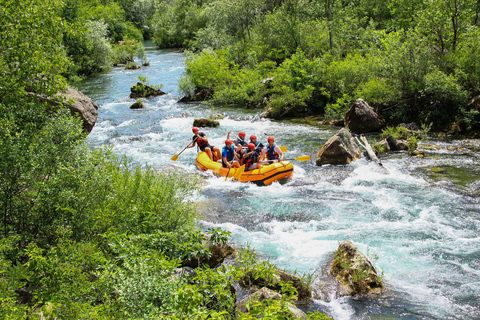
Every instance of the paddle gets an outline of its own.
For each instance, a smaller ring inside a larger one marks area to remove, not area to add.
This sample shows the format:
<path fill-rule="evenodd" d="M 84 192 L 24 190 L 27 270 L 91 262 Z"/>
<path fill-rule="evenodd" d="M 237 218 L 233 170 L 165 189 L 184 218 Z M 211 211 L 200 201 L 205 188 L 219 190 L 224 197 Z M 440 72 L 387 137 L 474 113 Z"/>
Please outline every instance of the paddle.
<path fill-rule="evenodd" d="M 237 169 L 234 175 L 234 179 L 239 180 L 241 176 L 245 169 L 245 165 L 240 166 L 242 167 L 237 168 Z"/>
<path fill-rule="evenodd" d="M 176 161 L 181 153 L 185 150 L 190 146 L 191 143 L 189 143 L 189 145 L 188 145 L 179 153 L 174 155 L 171 159 L 172 161 Z"/>
<path fill-rule="evenodd" d="M 292 159 L 283 159 L 285 160 L 289 160 L 304 161 L 308 161 L 310 160 L 310 156 L 302 156 Z"/>
<path fill-rule="evenodd" d="M 227 174 L 225 180 L 226 181 L 227 181 L 230 169 L 232 168 L 230 166 L 227 172 Z"/>

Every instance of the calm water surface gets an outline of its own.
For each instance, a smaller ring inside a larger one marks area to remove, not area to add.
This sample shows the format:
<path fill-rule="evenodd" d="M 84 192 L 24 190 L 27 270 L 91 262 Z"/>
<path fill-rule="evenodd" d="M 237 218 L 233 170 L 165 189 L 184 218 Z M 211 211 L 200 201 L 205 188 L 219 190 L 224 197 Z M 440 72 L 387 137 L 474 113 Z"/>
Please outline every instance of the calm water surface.
<path fill-rule="evenodd" d="M 327 292 L 320 293 L 309 308 L 320 310 L 337 319 L 480 319 L 480 202 L 474 191 L 479 189 L 480 172 L 479 157 L 480 142 L 476 140 L 443 142 L 431 141 L 420 144 L 427 154 L 426 158 L 412 158 L 403 153 L 392 154 L 382 159 L 386 171 L 363 159 L 347 166 L 315 166 L 314 161 L 295 163 L 294 177 L 284 184 L 276 183 L 266 187 L 236 183 L 204 173 L 205 185 L 203 194 L 195 195 L 203 216 L 202 227 L 221 227 L 232 232 L 232 242 L 238 246 L 251 246 L 264 258 L 288 271 L 313 274 L 321 280 L 320 270 L 343 240 L 352 240 L 364 254 L 369 255 L 379 272 L 383 272 L 388 291 L 379 297 L 366 299 L 338 298 Z M 174 162 L 169 159 L 180 151 L 190 142 L 193 119 L 214 112 L 226 115 L 218 128 L 204 130 L 215 146 L 222 146 L 229 130 L 255 135 L 264 143 L 268 135 L 274 135 L 278 144 L 288 147 L 287 158 L 309 155 L 314 159 L 316 152 L 339 128 L 300 125 L 289 122 L 275 122 L 264 119 L 254 112 L 195 104 L 179 104 L 178 82 L 185 70 L 184 55 L 173 51 L 157 51 L 147 42 L 147 57 L 152 65 L 136 70 L 113 69 L 108 73 L 85 80 L 78 88 L 99 103 L 99 119 L 88 139 L 91 146 L 112 146 L 115 152 L 133 158 L 135 162 L 160 168 L 175 167 L 188 173 L 197 174 L 194 149 L 188 149 Z M 135 101 L 128 96 L 139 75 L 147 78 L 150 84 L 162 84 L 167 95 L 150 99 L 143 110 L 130 110 L 129 106 Z"/>

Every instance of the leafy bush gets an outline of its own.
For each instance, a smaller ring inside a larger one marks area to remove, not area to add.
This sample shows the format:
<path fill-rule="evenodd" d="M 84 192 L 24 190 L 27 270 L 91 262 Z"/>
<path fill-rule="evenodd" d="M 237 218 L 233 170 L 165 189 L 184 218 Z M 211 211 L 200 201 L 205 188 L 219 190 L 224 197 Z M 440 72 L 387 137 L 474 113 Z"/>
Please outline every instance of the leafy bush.
<path fill-rule="evenodd" d="M 459 115 L 461 109 L 467 104 L 468 94 L 458 83 L 457 78 L 452 75 L 448 75 L 439 70 L 435 70 L 425 75 L 425 86 L 421 92 L 421 96 L 425 106 L 421 111 L 419 115 L 421 122 L 434 122 L 434 126 L 438 128 L 448 123 L 449 120 L 454 119 Z"/>
<path fill-rule="evenodd" d="M 134 56 L 139 49 L 143 47 L 143 44 L 135 41 L 129 40 L 119 42 L 113 46 L 113 56 L 112 61 L 114 65 L 121 64 L 133 63 Z"/>
<path fill-rule="evenodd" d="M 387 127 L 383 129 L 380 136 L 382 140 L 390 136 L 396 139 L 406 140 L 409 139 L 412 135 L 411 131 L 410 131 L 404 127 L 397 126 L 399 127 Z"/>
<path fill-rule="evenodd" d="M 336 103 L 327 104 L 325 108 L 325 118 L 328 120 L 336 120 L 343 119 L 350 108 L 352 99 L 351 97 L 345 94 L 343 97 L 337 99 Z"/>
<path fill-rule="evenodd" d="M 231 65 L 227 56 L 227 52 L 224 50 L 213 51 L 209 50 L 205 50 L 195 56 L 187 51 L 186 58 L 186 62 L 187 66 L 186 71 L 186 77 L 190 79 L 197 91 L 204 89 L 210 90 L 213 92 L 218 85 L 227 83 L 232 79 L 231 70 L 236 68 L 236 65 Z"/>

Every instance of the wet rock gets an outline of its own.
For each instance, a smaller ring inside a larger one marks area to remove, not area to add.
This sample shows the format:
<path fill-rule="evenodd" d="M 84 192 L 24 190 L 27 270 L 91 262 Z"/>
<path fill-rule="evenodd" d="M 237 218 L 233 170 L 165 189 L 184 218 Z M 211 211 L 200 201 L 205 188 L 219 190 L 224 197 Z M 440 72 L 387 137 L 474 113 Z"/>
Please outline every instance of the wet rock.
<path fill-rule="evenodd" d="M 236 303 L 237 313 L 240 312 L 245 313 L 251 311 L 246 305 L 251 305 L 253 301 L 261 302 L 265 300 L 281 300 L 282 296 L 278 293 L 274 291 L 264 287 L 259 290 Z M 292 304 L 287 302 L 287 307 L 291 315 L 288 319 L 292 318 L 299 319 L 307 319 L 307 315 L 302 311 Z M 258 315 L 257 316 L 262 319 L 263 315 Z"/>
<path fill-rule="evenodd" d="M 355 133 L 365 133 L 378 131 L 384 127 L 385 125 L 384 121 L 382 120 L 373 108 L 366 103 L 363 99 L 360 98 L 352 103 L 351 108 L 345 116 L 344 120 L 345 126 Z"/>
<path fill-rule="evenodd" d="M 207 118 L 196 118 L 195 120 L 194 118 L 193 126 L 198 127 L 217 127 L 219 126 L 219 122 L 215 120 Z"/>
<path fill-rule="evenodd" d="M 375 144 L 373 147 L 374 150 L 377 155 L 384 154 L 390 152 L 390 147 L 386 139 L 383 139 Z"/>
<path fill-rule="evenodd" d="M 419 158 L 425 158 L 426 155 L 424 151 L 422 150 L 415 150 L 411 152 L 410 151 L 410 156 L 413 156 Z"/>
<path fill-rule="evenodd" d="M 386 138 L 386 142 L 387 141 L 391 151 L 399 151 L 406 150 L 410 149 L 408 147 L 409 143 L 408 140 L 401 139 L 397 139 L 391 136 L 389 136 Z"/>
<path fill-rule="evenodd" d="M 292 285 L 297 291 L 299 300 L 310 299 L 312 295 L 312 290 L 308 286 L 302 279 L 295 275 L 279 270 L 279 276 L 281 281 L 286 282 L 290 282 Z M 282 288 L 277 288 L 280 289 Z"/>
<path fill-rule="evenodd" d="M 316 161 L 317 166 L 320 166 L 324 164 L 348 164 L 356 160 L 360 159 L 361 155 L 361 151 L 355 142 L 352 136 L 348 130 L 344 128 L 342 128 L 322 146 L 322 148 L 318 151 Z"/>
<path fill-rule="evenodd" d="M 143 102 L 139 101 L 137 102 L 136 102 L 129 107 L 131 109 L 143 109 L 144 107 L 144 106 Z"/>
<path fill-rule="evenodd" d="M 375 269 L 371 263 L 357 248 L 354 244 L 349 241 L 343 241 L 335 253 L 335 257 L 332 262 L 330 269 L 331 274 L 336 277 L 341 287 L 341 291 L 339 293 L 341 296 L 367 294 L 367 295 L 380 293 L 385 288 Z"/>
<path fill-rule="evenodd" d="M 72 103 L 68 105 L 72 115 L 78 115 L 82 119 L 83 123 L 83 129 L 85 133 L 90 133 L 95 125 L 98 114 L 98 106 L 93 100 L 82 93 L 81 92 L 71 88 L 68 88 L 67 92 L 63 95 Z"/>
<path fill-rule="evenodd" d="M 147 97 L 164 95 L 167 94 L 161 90 L 155 88 L 151 86 L 146 85 L 140 82 L 138 82 L 133 86 L 132 86 L 130 90 L 131 90 L 130 98 L 145 98 Z"/>

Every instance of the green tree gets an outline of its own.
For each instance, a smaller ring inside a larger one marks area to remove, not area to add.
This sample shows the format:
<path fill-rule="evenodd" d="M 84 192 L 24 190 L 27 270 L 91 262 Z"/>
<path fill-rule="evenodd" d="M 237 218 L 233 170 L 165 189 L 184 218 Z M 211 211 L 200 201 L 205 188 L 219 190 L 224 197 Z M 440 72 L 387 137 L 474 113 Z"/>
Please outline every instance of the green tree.
<path fill-rule="evenodd" d="M 429 41 L 430 46 L 439 54 L 443 56 L 449 52 L 455 52 L 459 43 L 468 26 L 473 23 L 475 18 L 474 9 L 476 4 L 474 0 L 444 0 L 436 1 L 430 0 L 425 2 L 425 10 L 417 11 L 418 17 L 417 19 L 419 28 L 423 34 Z"/>

